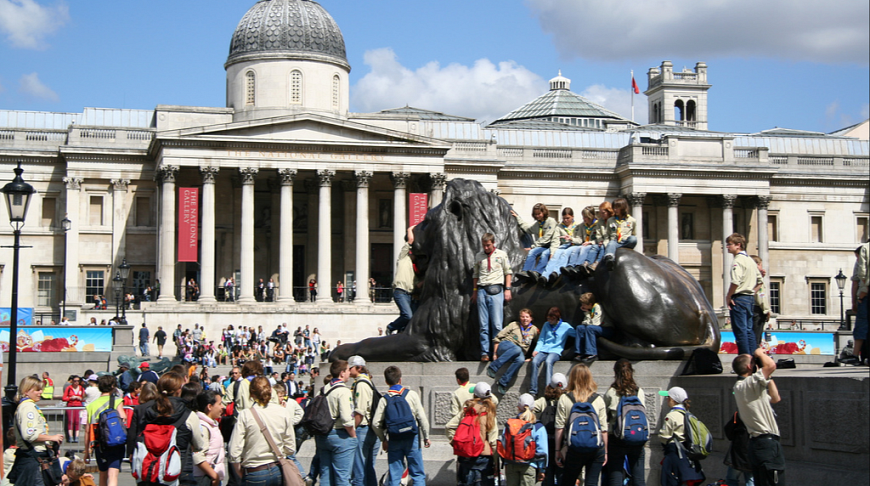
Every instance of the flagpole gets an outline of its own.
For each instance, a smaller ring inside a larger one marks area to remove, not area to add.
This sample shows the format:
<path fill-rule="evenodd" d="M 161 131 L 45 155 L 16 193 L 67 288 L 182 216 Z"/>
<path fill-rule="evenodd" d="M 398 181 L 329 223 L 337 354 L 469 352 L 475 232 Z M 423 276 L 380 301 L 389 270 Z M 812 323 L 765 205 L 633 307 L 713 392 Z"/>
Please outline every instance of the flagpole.
<path fill-rule="evenodd" d="M 631 92 L 631 121 L 634 122 L 635 120 L 634 96 L 634 87 L 633 84 L 630 90 Z M 633 69 L 631 72 L 632 83 L 634 83 Z"/>

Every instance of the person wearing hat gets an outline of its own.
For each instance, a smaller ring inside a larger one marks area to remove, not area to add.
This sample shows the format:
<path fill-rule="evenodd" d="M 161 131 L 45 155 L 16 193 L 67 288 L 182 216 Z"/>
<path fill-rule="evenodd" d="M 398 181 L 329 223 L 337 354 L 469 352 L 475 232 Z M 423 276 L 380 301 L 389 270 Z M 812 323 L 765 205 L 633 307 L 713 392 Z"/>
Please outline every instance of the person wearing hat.
<path fill-rule="evenodd" d="M 139 382 L 150 382 L 156 384 L 159 379 L 157 373 L 150 369 L 150 366 L 148 362 L 144 362 L 139 365 L 140 373 Z"/>
<path fill-rule="evenodd" d="M 372 417 L 372 404 L 374 395 L 376 391 L 367 368 L 364 358 L 355 354 L 348 359 L 348 365 L 351 377 L 354 381 L 351 388 L 354 402 L 354 409 L 353 413 L 358 441 L 358 445 L 354 459 L 352 481 L 352 486 L 377 486 L 377 481 L 375 466 L 375 460 L 380 446 L 378 437 L 370 428 Z"/>
<path fill-rule="evenodd" d="M 493 456 L 498 438 L 498 429 L 496 421 L 496 407 L 492 400 L 491 386 L 485 382 L 480 382 L 475 385 L 473 392 L 473 398 L 465 403 L 463 411 L 453 417 L 445 426 L 446 437 L 452 443 L 460 424 L 467 414 L 472 411 L 476 415 L 476 419 L 480 424 L 481 439 L 484 445 L 481 454 L 477 457 L 457 457 L 457 464 L 458 484 L 466 486 L 476 485 L 475 477 L 478 481 L 482 478 L 492 477 L 494 473 L 494 465 Z"/>
<path fill-rule="evenodd" d="M 686 391 L 680 387 L 673 387 L 666 391 L 659 391 L 659 395 L 667 398 L 669 411 L 665 418 L 659 433 L 663 448 L 665 457 L 662 463 L 661 480 L 663 485 L 680 485 L 688 481 L 702 481 L 706 479 L 699 462 L 690 460 L 686 455 L 680 452 L 681 446 L 677 445 L 684 443 L 686 439 L 685 420 L 685 414 L 691 404 Z"/>
<path fill-rule="evenodd" d="M 83 404 L 85 406 L 91 403 L 95 400 L 100 397 L 101 394 L 98 389 L 97 385 L 98 377 L 95 373 L 91 373 L 91 374 L 87 376 L 87 386 L 85 390 L 85 400 Z M 86 414 L 82 411 L 84 420 L 86 418 Z"/>
<path fill-rule="evenodd" d="M 534 411 L 535 401 L 533 396 L 529 394 L 524 394 L 519 397 L 517 406 L 518 414 L 516 418 L 533 425 L 532 434 L 532 439 L 535 443 L 535 459 L 527 463 L 523 462 L 511 462 L 505 461 L 505 474 L 507 486 L 534 486 L 536 482 L 543 481 L 547 467 L 548 450 L 548 437 L 544 424 L 538 423 Z"/>
<path fill-rule="evenodd" d="M 543 482 L 543 486 L 552 486 L 555 484 L 561 484 L 562 468 L 556 464 L 555 455 L 556 451 L 555 442 L 555 420 L 557 404 L 567 385 L 567 379 L 565 375 L 561 373 L 554 373 L 550 381 L 545 389 L 542 397 L 536 399 L 533 410 L 537 418 L 539 423 L 543 424 L 547 433 L 548 441 L 548 458 L 546 474 Z"/>

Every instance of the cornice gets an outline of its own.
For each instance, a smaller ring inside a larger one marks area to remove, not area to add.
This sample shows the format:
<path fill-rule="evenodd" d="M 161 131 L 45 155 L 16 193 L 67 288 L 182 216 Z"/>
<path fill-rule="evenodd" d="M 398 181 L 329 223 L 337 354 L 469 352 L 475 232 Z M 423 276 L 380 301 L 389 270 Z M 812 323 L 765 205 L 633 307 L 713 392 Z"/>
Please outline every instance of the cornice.
<path fill-rule="evenodd" d="M 317 153 L 321 152 L 338 153 L 354 153 L 403 154 L 410 153 L 420 155 L 430 155 L 442 157 L 449 151 L 450 147 L 403 145 L 394 146 L 382 145 L 353 145 L 345 143 L 333 144 L 327 142 L 323 143 L 314 143 L 310 142 L 300 143 L 289 141 L 285 143 L 277 143 L 273 140 L 266 142 L 255 142 L 200 140 L 160 139 L 155 146 L 157 151 L 164 147 L 173 148 L 218 148 L 226 150 L 240 150 L 286 152 L 306 152 Z"/>

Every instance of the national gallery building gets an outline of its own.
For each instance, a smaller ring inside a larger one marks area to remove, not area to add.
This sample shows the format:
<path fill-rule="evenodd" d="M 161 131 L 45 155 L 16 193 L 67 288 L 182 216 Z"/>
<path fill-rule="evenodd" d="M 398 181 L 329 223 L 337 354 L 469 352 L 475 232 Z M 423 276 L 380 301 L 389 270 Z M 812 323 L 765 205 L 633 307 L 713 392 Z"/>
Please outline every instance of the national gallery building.
<path fill-rule="evenodd" d="M 851 277 L 855 248 L 868 238 L 868 122 L 831 134 L 776 128 L 756 133 L 711 132 L 707 99 L 711 79 L 705 62 L 679 72 L 668 60 L 648 70 L 645 92 L 651 119 L 643 126 L 572 93 L 569 79 L 560 75 L 550 81 L 550 90 L 484 127 L 469 118 L 409 106 L 372 113 L 349 113 L 349 71 L 342 32 L 323 6 L 308 0 L 271 0 L 254 3 L 232 34 L 226 68 L 226 107 L 159 106 L 149 110 L 85 108 L 81 113 L 0 111 L 0 171 L 8 181 L 20 161 L 26 181 L 36 189 L 21 237 L 21 253 L 19 306 L 56 321 L 63 307 L 76 323 L 112 318 L 118 285 L 138 300 L 126 316 L 133 326 L 147 321 L 151 329 L 205 324 L 212 338 L 226 325 L 263 325 L 268 332 L 281 323 L 318 327 L 328 340 L 354 340 L 375 334 L 398 314 L 389 298 L 394 264 L 417 204 L 438 205 L 447 183 L 454 178 L 474 179 L 503 198 L 528 220 L 534 203 L 545 203 L 553 214 L 570 206 L 579 219 L 582 207 L 625 196 L 640 229 L 638 251 L 670 257 L 698 279 L 716 309 L 722 308 L 730 262 L 722 238 L 735 231 L 748 235 L 750 254 L 760 254 L 768 271 L 771 305 L 781 320 L 840 319 L 838 270 Z M 9 306 L 12 283 L 12 233 L 5 210 L 0 217 L 0 307 Z M 123 261 L 131 267 L 126 281 L 113 281 Z M 157 302 L 145 300 L 146 289 L 159 280 Z M 93 310 L 96 295 L 106 295 L 109 310 Z M 315 279 L 318 292 L 312 300 L 308 284 Z M 259 295 L 259 279 L 272 290 Z M 339 282 L 345 287 L 340 303 L 336 287 Z M 381 290 L 369 292 L 371 278 Z"/>

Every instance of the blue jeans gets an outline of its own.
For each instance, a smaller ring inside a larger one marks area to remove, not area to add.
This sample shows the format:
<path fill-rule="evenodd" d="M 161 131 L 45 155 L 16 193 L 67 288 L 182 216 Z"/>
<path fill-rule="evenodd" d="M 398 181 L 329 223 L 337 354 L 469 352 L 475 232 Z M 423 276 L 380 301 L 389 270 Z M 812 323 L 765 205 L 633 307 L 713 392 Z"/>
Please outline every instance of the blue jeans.
<path fill-rule="evenodd" d="M 532 364 L 534 371 L 531 377 L 531 384 L 529 392 L 533 396 L 537 395 L 540 368 L 541 364 L 545 362 L 546 378 L 545 383 L 549 384 L 552 377 L 554 363 L 560 360 L 561 356 L 559 353 L 555 353 L 539 352 L 532 360 Z"/>
<path fill-rule="evenodd" d="M 242 481 L 243 486 L 283 486 L 283 479 L 282 472 L 280 467 L 274 467 L 262 470 L 245 474 Z"/>
<path fill-rule="evenodd" d="M 730 315 L 732 327 L 739 354 L 752 354 L 757 347 L 752 325 L 752 314 L 754 302 L 754 296 L 747 294 L 732 295 L 733 305 L 730 310 Z"/>
<path fill-rule="evenodd" d="M 596 255 L 592 257 L 593 261 L 597 255 L 598 245 L 593 243 L 585 246 L 578 246 L 572 247 L 570 256 L 569 257 L 567 265 L 570 266 L 576 266 L 581 265 L 588 259 L 590 252 L 594 251 Z"/>
<path fill-rule="evenodd" d="M 507 371 L 501 377 L 498 382 L 502 386 L 507 387 L 512 380 L 516 375 L 522 364 L 525 358 L 522 348 L 510 341 L 502 341 L 498 346 L 498 358 L 488 366 L 494 372 L 498 372 L 504 365 L 509 364 Z"/>
<path fill-rule="evenodd" d="M 377 479 L 374 465 L 375 465 L 376 456 L 380 447 L 380 441 L 375 433 L 371 430 L 369 426 L 361 426 L 356 429 L 358 444 L 355 454 L 353 468 L 353 477 L 352 484 L 355 486 L 377 486 Z"/>
<path fill-rule="evenodd" d="M 546 267 L 550 255 L 548 247 L 537 247 L 531 249 L 523 267 L 523 271 L 535 271 L 539 273 L 542 273 Z M 540 260 L 536 266 L 535 261 L 540 255 Z"/>
<path fill-rule="evenodd" d="M 139 344 L 139 348 L 142 356 L 145 357 L 145 356 L 149 356 L 149 350 L 148 343 L 146 342 L 140 342 Z"/>
<path fill-rule="evenodd" d="M 605 255 L 614 255 L 617 248 L 623 248 L 634 249 L 637 244 L 637 238 L 633 235 L 628 237 L 621 243 L 617 242 L 615 239 L 610 241 L 607 245 L 605 251 Z"/>
<path fill-rule="evenodd" d="M 552 273 L 560 274 L 560 269 L 566 266 L 572 251 L 572 244 L 562 244 L 556 251 L 554 255 L 552 255 L 542 275 L 548 276 Z"/>
<path fill-rule="evenodd" d="M 319 455 L 320 481 L 321 486 L 344 486 L 350 484 L 354 457 L 358 442 L 356 438 L 351 438 L 346 430 L 334 430 L 325 436 L 319 435 L 315 437 L 317 449 Z"/>
<path fill-rule="evenodd" d="M 597 346 L 597 340 L 600 335 L 611 340 L 617 334 L 613 328 L 590 325 L 578 325 L 575 329 L 575 349 L 578 356 L 590 355 L 598 355 Z"/>
<path fill-rule="evenodd" d="M 584 264 L 584 263 L 588 265 L 594 262 L 600 262 L 605 254 L 604 247 L 597 244 L 592 244 L 588 246 L 590 248 L 584 259 L 578 264 L 580 265 Z"/>
<path fill-rule="evenodd" d="M 480 340 L 481 352 L 481 356 L 490 354 L 490 332 L 493 336 L 502 330 L 504 313 L 504 292 L 494 295 L 490 295 L 482 288 L 477 291 L 477 302 L 481 336 Z"/>
<path fill-rule="evenodd" d="M 411 302 L 411 297 L 409 293 L 402 289 L 396 288 L 393 292 L 393 298 L 400 312 L 400 316 L 386 327 L 390 331 L 402 332 L 405 328 L 412 317 L 413 313 Z"/>
<path fill-rule="evenodd" d="M 304 478 L 305 476 L 305 472 L 304 468 L 301 463 L 297 458 L 295 453 L 287 458 L 293 461 L 299 471 L 300 475 Z"/>
<path fill-rule="evenodd" d="M 422 455 L 419 444 L 419 438 L 417 434 L 409 438 L 397 439 L 390 440 L 387 453 L 389 473 L 390 480 L 387 486 L 399 486 L 405 468 L 404 463 L 405 458 L 407 458 L 409 477 L 412 479 L 415 486 L 425 486 L 426 480 L 426 476 L 424 471 Z"/>

